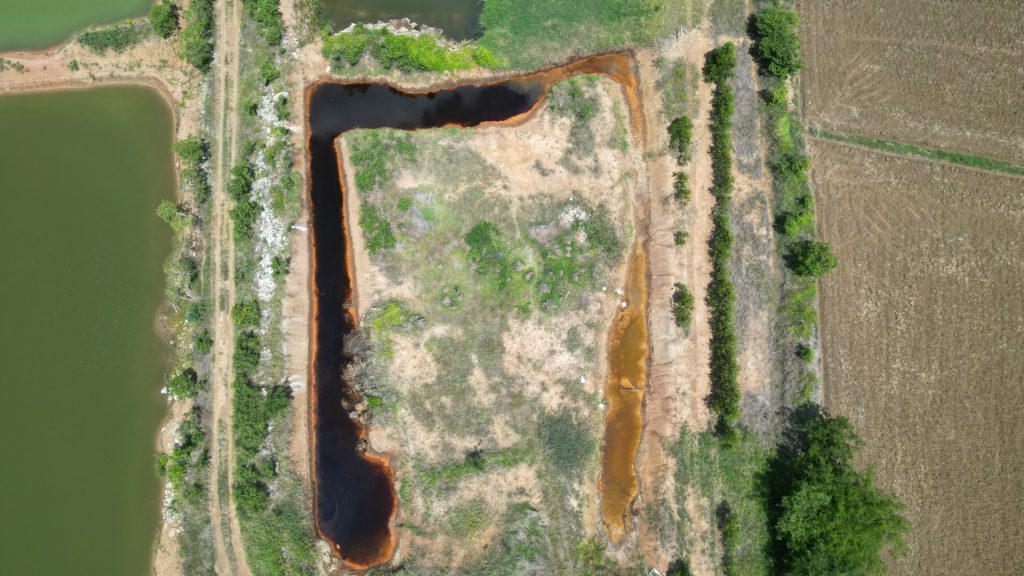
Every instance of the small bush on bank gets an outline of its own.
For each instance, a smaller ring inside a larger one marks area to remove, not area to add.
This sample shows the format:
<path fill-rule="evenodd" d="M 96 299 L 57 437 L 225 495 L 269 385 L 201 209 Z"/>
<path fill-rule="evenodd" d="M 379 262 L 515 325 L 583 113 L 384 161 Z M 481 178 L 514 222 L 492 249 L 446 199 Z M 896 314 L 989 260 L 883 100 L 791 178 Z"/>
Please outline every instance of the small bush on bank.
<path fill-rule="evenodd" d="M 371 29 L 362 24 L 357 24 L 351 31 L 324 36 L 322 55 L 331 62 L 333 67 L 354 66 L 367 54 L 372 55 L 385 69 L 397 69 L 405 72 L 420 71 L 440 72 L 469 69 L 475 66 L 494 68 L 499 66 L 499 62 L 489 50 L 481 47 L 465 46 L 450 48 L 444 45 L 440 37 L 426 33 L 417 35 L 395 34 L 386 29 Z"/>
<path fill-rule="evenodd" d="M 279 0 L 241 0 L 251 18 L 255 21 L 263 39 L 272 46 L 280 45 L 283 35 L 284 25 L 282 15 L 280 11 Z"/>
<path fill-rule="evenodd" d="M 167 0 L 163 0 L 152 7 L 149 16 L 149 22 L 152 29 L 159 37 L 166 39 L 171 37 L 179 28 L 179 13 L 177 5 Z"/>
<path fill-rule="evenodd" d="M 174 398 L 194 398 L 205 386 L 205 381 L 200 381 L 197 374 L 194 369 L 188 368 L 169 379 L 166 385 L 168 391 Z"/>
<path fill-rule="evenodd" d="M 689 157 L 689 149 L 691 142 L 693 125 L 689 117 L 684 115 L 673 120 L 669 125 L 668 130 L 670 141 L 670 147 L 675 153 L 680 164 L 684 164 Z"/>

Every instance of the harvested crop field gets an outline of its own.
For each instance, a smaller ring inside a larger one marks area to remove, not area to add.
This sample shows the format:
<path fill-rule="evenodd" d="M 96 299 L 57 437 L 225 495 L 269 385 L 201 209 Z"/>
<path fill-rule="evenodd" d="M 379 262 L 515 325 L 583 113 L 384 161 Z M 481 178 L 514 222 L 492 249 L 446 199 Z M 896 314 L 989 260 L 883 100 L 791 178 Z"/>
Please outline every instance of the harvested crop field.
<path fill-rule="evenodd" d="M 806 0 L 798 2 L 805 69 L 802 74 L 803 112 L 808 123 L 830 131 L 853 134 L 984 156 L 1016 163 L 1024 163 L 1024 108 L 1019 105 L 1024 78 L 1024 4 L 1017 0 L 988 0 L 984 2 L 939 2 L 932 0 L 837 2 Z"/>
<path fill-rule="evenodd" d="M 876 464 L 879 482 L 907 504 L 907 515 L 913 524 L 908 555 L 891 563 L 893 575 L 1018 575 L 1024 573 L 1024 425 L 1024 381 L 1024 179 L 890 155 L 826 141 L 813 141 L 813 176 L 822 236 L 835 247 L 841 265 L 823 280 L 821 294 L 825 400 L 830 411 L 848 416 L 866 442 L 862 461 Z"/>

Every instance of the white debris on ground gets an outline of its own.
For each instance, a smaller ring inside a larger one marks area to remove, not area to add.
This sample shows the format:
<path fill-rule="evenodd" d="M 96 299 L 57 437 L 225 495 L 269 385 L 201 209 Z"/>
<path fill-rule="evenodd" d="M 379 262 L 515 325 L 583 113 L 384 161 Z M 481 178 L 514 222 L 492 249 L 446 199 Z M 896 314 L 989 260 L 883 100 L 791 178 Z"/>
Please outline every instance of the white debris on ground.
<path fill-rule="evenodd" d="M 280 170 L 274 170 L 266 163 L 266 149 L 257 152 L 252 159 L 255 178 L 252 187 L 253 199 L 262 207 L 256 225 L 256 240 L 254 248 L 259 261 L 255 281 L 256 290 L 259 301 L 264 304 L 270 301 L 276 289 L 277 283 L 273 275 L 272 262 L 275 257 L 280 255 L 287 246 L 287 236 L 288 230 L 286 224 L 272 208 L 272 189 L 281 184 Z M 275 133 L 275 128 L 289 129 L 287 122 L 277 118 L 276 103 L 279 97 L 287 96 L 287 92 L 274 92 L 272 88 L 268 87 L 264 89 L 257 113 L 260 120 L 265 141 L 269 144 L 281 136 Z M 264 316 L 269 315 L 270 307 L 262 306 Z"/>

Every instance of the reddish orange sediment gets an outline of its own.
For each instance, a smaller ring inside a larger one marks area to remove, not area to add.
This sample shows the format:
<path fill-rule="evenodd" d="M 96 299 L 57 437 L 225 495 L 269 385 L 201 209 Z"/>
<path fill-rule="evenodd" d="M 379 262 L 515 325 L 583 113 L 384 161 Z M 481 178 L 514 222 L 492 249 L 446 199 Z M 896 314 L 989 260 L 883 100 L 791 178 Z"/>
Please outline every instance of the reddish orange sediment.
<path fill-rule="evenodd" d="M 646 257 L 638 242 L 630 268 L 630 278 L 626 292 L 631 304 L 617 313 L 609 342 L 609 386 L 605 387 L 609 402 L 603 452 L 604 460 L 601 483 L 602 515 L 610 532 L 618 525 L 619 539 L 625 526 L 627 512 L 637 489 L 634 461 L 642 428 L 642 391 L 646 376 L 647 342 L 646 307 Z M 505 120 L 484 123 L 480 125 L 517 126 L 531 118 L 546 100 L 548 91 L 554 83 L 582 74 L 600 74 L 615 80 L 623 89 L 630 112 L 630 123 L 635 138 L 643 138 L 644 122 L 640 101 L 635 58 L 629 51 L 591 56 L 524 75 L 507 75 L 453 85 L 438 85 L 417 89 L 406 89 L 386 81 L 352 80 L 345 83 L 371 83 L 385 85 L 408 94 L 424 94 L 466 86 L 487 86 L 512 81 L 538 82 L 543 93 L 529 110 Z M 309 399 L 310 463 L 314 517 L 317 509 L 316 448 L 317 401 L 316 368 L 319 303 L 316 282 L 316 233 L 311 217 L 309 285 L 310 308 Z M 376 555 L 366 562 L 354 562 L 344 557 L 338 546 L 325 535 L 315 519 L 317 535 L 329 543 L 332 550 L 348 569 L 363 570 L 386 561 L 394 554 L 398 538 L 393 527 Z M 351 302 L 355 285 L 354 262 L 347 204 L 343 198 L 341 205 L 343 233 L 347 239 L 346 254 L 346 273 L 350 287 L 345 299 Z M 393 511 L 389 524 L 393 525 L 398 513 L 397 493 L 394 489 L 394 472 L 388 456 L 364 452 L 360 457 L 386 471 L 392 487 Z M 621 442 L 608 432 L 613 403 L 619 413 L 636 416 L 624 420 L 631 428 Z M 620 347 L 629 354 L 643 354 L 636 367 L 627 368 L 622 364 L 618 372 L 613 372 L 612 352 Z M 312 92 L 318 85 L 338 83 L 337 79 L 323 77 L 309 84 L 305 90 L 305 131 L 310 134 L 309 106 Z M 619 374 L 616 381 L 619 385 L 627 379 L 637 390 L 629 393 L 624 392 L 613 398 L 611 387 L 613 373 Z M 304 188 L 307 200 L 311 204 L 312 175 L 308 173 L 309 141 L 307 136 L 307 176 Z M 337 158 L 342 194 L 346 193 L 343 162 L 339 151 Z M 358 322 L 358 311 L 351 305 L 345 307 L 354 327 Z M 365 424 L 356 421 L 359 437 L 365 440 L 367 433 Z M 635 405 L 623 402 L 628 394 L 636 395 Z M 623 475 L 606 473 L 625 467 L 629 471 Z M 612 459 L 626 463 L 621 466 L 608 467 Z M 624 496 L 612 496 L 606 492 L 613 489 Z"/>
<path fill-rule="evenodd" d="M 611 540 L 617 543 L 630 528 L 630 509 L 638 490 L 638 483 L 635 462 L 640 443 L 643 424 L 643 402 L 647 373 L 648 345 L 646 256 L 642 247 L 642 243 L 638 243 L 630 263 L 622 301 L 627 305 L 617 311 L 609 334 L 608 347 L 608 374 L 605 387 L 606 406 L 602 466 L 599 488 L 601 496 L 601 515 Z"/>

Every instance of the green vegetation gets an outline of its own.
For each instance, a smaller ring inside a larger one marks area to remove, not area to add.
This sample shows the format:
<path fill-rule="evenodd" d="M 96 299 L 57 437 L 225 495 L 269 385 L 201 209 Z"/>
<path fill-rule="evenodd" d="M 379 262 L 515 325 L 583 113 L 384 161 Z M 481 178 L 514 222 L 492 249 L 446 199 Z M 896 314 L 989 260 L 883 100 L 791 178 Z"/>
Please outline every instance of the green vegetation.
<path fill-rule="evenodd" d="M 215 4 L 214 0 L 191 0 L 183 15 L 184 25 L 179 38 L 180 43 L 179 52 L 180 56 L 199 71 L 205 73 L 209 71 L 213 60 L 214 40 L 214 10 Z"/>
<path fill-rule="evenodd" d="M 367 250 L 371 254 L 379 254 L 396 246 L 397 242 L 390 224 L 387 220 L 382 217 L 380 211 L 374 206 L 364 202 L 360 209 L 359 223 L 365 237 Z"/>
<path fill-rule="evenodd" d="M 769 126 L 769 166 L 772 171 L 775 201 L 775 228 L 777 232 L 777 245 L 789 272 L 786 277 L 780 315 L 786 331 L 790 337 L 806 340 L 813 336 L 817 321 L 816 302 L 817 288 L 816 279 L 836 266 L 837 260 L 828 245 L 817 241 L 813 198 L 808 181 L 810 162 L 803 150 L 802 127 L 796 112 L 790 110 L 787 79 L 799 69 L 799 40 L 796 30 L 797 18 L 795 14 L 779 6 L 766 8 L 755 14 L 752 24 L 756 54 L 763 73 L 765 112 Z M 801 359 L 797 380 L 803 390 L 813 378 L 808 363 Z M 784 344 L 791 349 L 810 348 L 802 342 Z"/>
<path fill-rule="evenodd" d="M 185 210 L 177 206 L 167 199 L 161 201 L 156 210 L 156 214 L 170 226 L 177 236 L 184 233 L 193 222 L 192 216 Z"/>
<path fill-rule="evenodd" d="M 82 33 L 77 38 L 78 42 L 94 52 L 101 54 L 105 53 L 109 50 L 120 53 L 141 41 L 148 35 L 149 31 L 145 24 L 126 24 Z"/>
<path fill-rule="evenodd" d="M 368 53 L 386 70 L 397 69 L 405 72 L 420 71 L 441 72 L 470 69 L 476 67 L 496 68 L 499 63 L 487 48 L 471 46 L 448 47 L 442 37 L 425 33 L 416 35 L 394 34 L 385 28 L 373 29 L 358 23 L 352 31 L 329 35 L 325 34 L 322 55 L 330 61 L 334 69 L 339 70 L 347 66 L 356 66 Z"/>
<path fill-rule="evenodd" d="M 789 257 L 788 263 L 791 270 L 799 276 L 815 278 L 822 276 L 834 268 L 837 264 L 837 259 L 831 249 L 829 244 L 810 240 L 804 240 L 793 245 Z"/>
<path fill-rule="evenodd" d="M 232 322 L 238 328 L 253 328 L 259 326 L 261 318 L 260 307 L 257 299 L 249 299 L 236 302 L 231 311 Z"/>
<path fill-rule="evenodd" d="M 760 67 L 770 75 L 783 80 L 794 74 L 802 68 L 800 57 L 800 43 L 797 31 L 798 20 L 796 13 L 779 6 L 771 6 L 756 12 L 753 18 L 754 53 L 758 60 Z"/>
<path fill-rule="evenodd" d="M 457 504 L 448 513 L 448 528 L 453 536 L 464 538 L 477 534 L 492 523 L 492 517 L 484 501 L 480 499 L 476 499 Z"/>
<path fill-rule="evenodd" d="M 741 573 L 738 568 L 736 560 L 739 555 L 742 537 L 740 523 L 727 502 L 723 501 L 718 508 L 716 515 L 723 548 L 722 569 L 724 576 L 735 576 Z"/>
<path fill-rule="evenodd" d="M 684 231 L 675 231 L 673 234 L 673 241 L 676 246 L 684 246 L 688 238 L 688 233 Z"/>
<path fill-rule="evenodd" d="M 693 126 L 692 122 L 688 116 L 683 115 L 674 119 L 670 124 L 668 128 L 670 143 L 670 147 L 675 154 L 680 165 L 685 165 L 690 155 L 689 148 L 691 143 Z"/>
<path fill-rule="evenodd" d="M 206 382 L 199 380 L 196 372 L 193 368 L 188 368 L 169 379 L 166 385 L 168 391 L 174 398 L 193 398 L 202 390 L 206 388 Z"/>
<path fill-rule="evenodd" d="M 533 451 L 527 446 L 513 446 L 508 448 L 486 451 L 477 449 L 467 453 L 463 460 L 448 464 L 424 469 L 416 475 L 415 482 L 429 489 L 454 489 L 462 480 L 480 473 L 513 467 L 527 461 L 533 457 Z"/>
<path fill-rule="evenodd" d="M 594 162 L 595 138 L 591 123 L 599 108 L 599 102 L 593 89 L 596 82 L 596 76 L 575 77 L 552 86 L 548 94 L 549 109 L 556 115 L 571 119 L 571 125 L 569 135 L 570 148 L 565 151 L 560 163 L 574 173 L 581 173 L 583 169 L 582 162 Z M 591 164 L 591 170 L 597 169 L 595 165 Z"/>
<path fill-rule="evenodd" d="M 178 6 L 168 0 L 161 0 L 161 2 L 153 5 L 149 15 L 149 22 L 153 32 L 162 38 L 166 39 L 171 37 L 179 28 L 179 13 Z"/>
<path fill-rule="evenodd" d="M 809 132 L 815 136 L 841 142 L 863 146 L 887 152 L 917 156 L 982 169 L 1024 176 L 1024 166 L 983 157 L 935 149 L 928 149 L 909 144 L 886 141 L 861 136 L 838 134 L 810 127 Z"/>
<path fill-rule="evenodd" d="M 283 37 L 284 24 L 279 5 L 279 0 L 241 0 L 251 18 L 255 21 L 262 37 L 269 45 L 276 46 L 280 44 Z"/>
<path fill-rule="evenodd" d="M 895 498 L 875 488 L 872 470 L 860 471 L 851 464 L 862 443 L 846 418 L 830 418 L 817 410 L 807 410 L 796 415 L 785 442 L 772 462 L 767 484 L 779 573 L 788 576 L 822 576 L 836 574 L 878 575 L 885 572 L 885 565 L 880 557 L 881 550 L 888 548 L 897 553 L 906 551 L 902 537 L 911 527 L 900 514 L 904 507 Z"/>
<path fill-rule="evenodd" d="M 477 43 L 495 55 L 499 61 L 519 69 L 536 67 L 545 63 L 564 60 L 571 56 L 608 51 L 651 41 L 672 27 L 669 12 L 661 0 L 488 0 L 484 4 L 480 19 L 483 35 Z"/>
<path fill-rule="evenodd" d="M 251 239 L 255 223 L 258 218 L 262 208 L 251 196 L 252 186 L 254 179 L 254 173 L 252 168 L 247 162 L 234 166 L 231 171 L 231 178 L 228 183 L 227 188 L 228 194 L 235 204 L 229 213 L 234 225 L 234 236 L 236 241 L 246 241 Z"/>
<path fill-rule="evenodd" d="M 550 466 L 568 476 L 578 474 L 594 456 L 597 446 L 593 434 L 588 431 L 585 423 L 581 422 L 571 412 L 563 410 L 555 413 L 543 413 L 539 421 L 539 432 L 543 447 L 542 452 L 545 459 Z"/>
<path fill-rule="evenodd" d="M 174 143 L 174 150 L 181 162 L 182 168 L 179 174 L 182 188 L 191 193 L 196 204 L 203 204 L 212 195 L 206 165 L 209 159 L 209 144 L 204 140 L 194 135 Z"/>
<path fill-rule="evenodd" d="M 731 86 L 725 82 L 732 77 L 735 64 L 734 45 L 727 43 L 707 53 L 704 69 L 705 80 L 716 83 L 712 98 L 711 123 L 712 144 L 711 149 L 713 177 L 711 191 L 716 201 L 712 214 L 713 228 L 709 242 L 712 270 L 706 300 L 710 310 L 711 346 L 711 391 L 706 400 L 710 408 L 717 416 L 717 430 L 725 445 L 733 445 L 739 438 L 735 427 L 739 417 L 740 390 L 737 379 L 738 371 L 733 315 L 734 289 L 729 274 L 729 263 L 733 241 L 729 215 L 733 185 L 732 169 L 731 132 L 734 95 Z"/>
<path fill-rule="evenodd" d="M 182 557 L 185 574 L 200 574 L 212 568 L 212 546 L 206 539 L 205 530 L 209 530 L 208 478 L 210 456 L 201 409 L 195 406 L 179 425 L 177 431 L 178 438 L 170 454 L 160 454 L 158 461 L 158 473 L 168 479 L 173 497 L 170 507 L 181 519 L 182 527 L 179 537 L 182 548 L 187 551 Z M 210 556 L 211 565 L 204 562 L 203 550 Z"/>
<path fill-rule="evenodd" d="M 671 300 L 672 313 L 676 325 L 681 328 L 688 329 L 692 322 L 692 317 L 694 301 L 693 296 L 686 286 L 677 282 L 674 286 L 674 291 Z"/>

